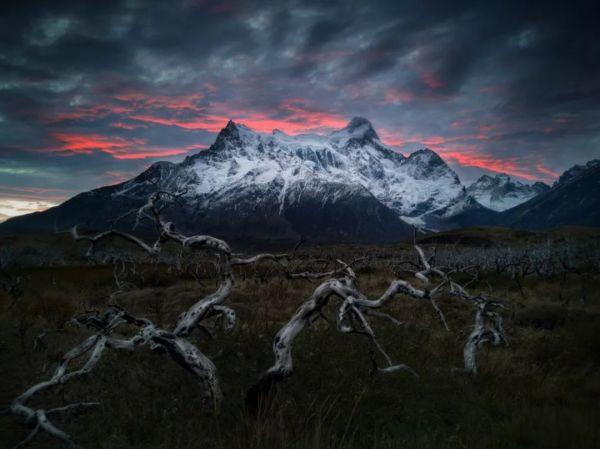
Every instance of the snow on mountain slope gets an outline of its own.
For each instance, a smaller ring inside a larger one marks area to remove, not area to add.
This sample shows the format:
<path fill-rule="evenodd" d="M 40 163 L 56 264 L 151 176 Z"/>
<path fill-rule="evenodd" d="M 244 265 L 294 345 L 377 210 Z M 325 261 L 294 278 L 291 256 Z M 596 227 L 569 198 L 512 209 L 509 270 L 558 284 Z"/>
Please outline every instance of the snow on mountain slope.
<path fill-rule="evenodd" d="M 106 227 L 110 219 L 142 203 L 158 184 L 162 189 L 186 193 L 181 199 L 181 207 L 173 208 L 170 218 L 185 230 L 229 235 L 290 238 L 299 234 L 337 241 L 393 241 L 410 234 L 411 228 L 406 222 L 418 225 L 431 224 L 427 217 L 445 218 L 452 210 L 471 207 L 459 178 L 434 151 L 422 149 L 406 157 L 383 144 L 369 121 L 363 118 L 353 118 L 346 127 L 326 135 L 307 134 L 291 136 L 277 130 L 270 133 L 258 133 L 241 124 L 231 121 L 223 128 L 210 148 L 188 157 L 180 163 L 158 162 L 138 176 L 124 183 L 83 193 L 57 207 L 39 215 L 22 218 L 0 228 L 6 231 L 10 228 L 44 230 L 51 222 L 66 227 L 76 223 L 97 229 Z"/>
<path fill-rule="evenodd" d="M 401 217 L 417 217 L 444 207 L 464 195 L 464 189 L 457 176 L 436 153 L 430 150 L 420 150 L 406 158 L 383 144 L 369 121 L 363 118 L 353 118 L 345 128 L 324 136 L 311 134 L 291 136 L 276 130 L 271 134 L 257 133 L 242 125 L 230 121 L 209 149 L 189 157 L 168 176 L 161 179 L 172 189 L 188 188 L 188 195 L 213 203 L 227 200 L 228 196 L 250 185 L 271 191 L 277 196 L 280 212 L 299 200 L 307 189 L 318 189 L 325 185 L 348 185 L 363 188 Z M 138 181 L 133 180 L 123 186 L 123 194 L 135 188 Z M 332 191 L 320 191 L 324 200 L 335 199 L 336 193 Z"/>
<path fill-rule="evenodd" d="M 550 187 L 540 182 L 530 185 L 511 179 L 507 174 L 498 174 L 494 176 L 483 175 L 474 183 L 469 186 L 466 191 L 471 196 L 480 204 L 492 210 L 500 212 L 509 209 L 527 201 L 541 193 L 548 191 Z"/>

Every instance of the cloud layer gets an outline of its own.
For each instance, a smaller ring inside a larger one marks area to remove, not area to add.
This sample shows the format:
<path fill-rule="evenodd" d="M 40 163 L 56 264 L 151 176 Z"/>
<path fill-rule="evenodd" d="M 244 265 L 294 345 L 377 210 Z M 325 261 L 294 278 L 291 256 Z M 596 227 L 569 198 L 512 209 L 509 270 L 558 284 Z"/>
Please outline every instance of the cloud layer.
<path fill-rule="evenodd" d="M 485 171 L 505 172 L 527 180 L 551 180 L 569 166 L 600 156 L 600 30 L 594 22 L 599 12 L 595 2 L 448 1 L 380 1 L 364 2 L 189 0 L 150 3 L 133 0 L 109 0 L 101 2 L 60 1 L 48 2 L 13 2 L 0 8 L 0 198 L 36 209 L 58 202 L 80 191 L 126 179 L 158 159 L 178 160 L 209 145 L 230 117 L 264 133 L 277 128 L 289 133 L 326 132 L 343 126 L 352 115 L 369 117 L 386 143 L 406 153 L 426 145 L 440 153 L 467 182 Z"/>

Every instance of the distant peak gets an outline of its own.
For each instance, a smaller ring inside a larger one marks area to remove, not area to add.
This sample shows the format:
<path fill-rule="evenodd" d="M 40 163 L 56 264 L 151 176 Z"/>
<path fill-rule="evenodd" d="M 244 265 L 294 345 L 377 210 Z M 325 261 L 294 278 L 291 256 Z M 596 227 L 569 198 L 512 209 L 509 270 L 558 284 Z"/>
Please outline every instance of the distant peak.
<path fill-rule="evenodd" d="M 363 117 L 353 117 L 348 123 L 345 128 L 346 129 L 351 132 L 363 126 L 373 128 L 371 122 L 367 119 Z"/>
<path fill-rule="evenodd" d="M 363 117 L 353 117 L 348 123 L 341 131 L 342 133 L 346 133 L 350 135 L 352 139 L 356 139 L 365 140 L 363 139 L 372 140 L 379 139 L 379 138 L 370 121 Z"/>
<path fill-rule="evenodd" d="M 418 154 L 431 154 L 436 155 L 438 154 L 434 151 L 428 148 L 423 148 L 418 150 L 417 150 L 410 154 L 420 155 Z"/>
<path fill-rule="evenodd" d="M 428 148 L 424 148 L 411 153 L 403 162 L 411 175 L 417 179 L 437 179 L 440 177 L 448 176 L 453 178 L 453 182 L 460 183 L 457 175 L 436 152 Z"/>
<path fill-rule="evenodd" d="M 550 186 L 542 182 L 538 181 L 539 182 L 536 182 L 531 186 L 533 190 L 539 194 L 539 193 L 543 193 L 548 191 L 552 188 Z"/>
<path fill-rule="evenodd" d="M 154 169 L 165 168 L 174 167 L 176 164 L 172 162 L 168 161 L 156 161 L 150 165 L 149 169 Z"/>
<path fill-rule="evenodd" d="M 408 159 L 414 161 L 425 162 L 437 164 L 445 164 L 442 158 L 434 151 L 428 148 L 424 148 L 416 151 L 410 154 Z"/>
<path fill-rule="evenodd" d="M 253 134 L 257 134 L 256 131 L 255 131 L 244 124 L 239 122 L 234 122 L 234 121 L 230 119 L 227 124 L 225 128 L 221 131 L 226 130 L 228 130 L 232 132 L 238 132 L 236 133 L 242 132 L 246 134 L 250 133 Z"/>
<path fill-rule="evenodd" d="M 232 120 L 229 120 L 226 125 L 219 133 L 215 141 L 215 145 L 219 147 L 226 141 L 239 141 L 240 137 L 238 125 Z"/>
<path fill-rule="evenodd" d="M 240 124 L 235 122 L 231 119 L 229 119 L 225 127 L 221 129 L 220 133 L 218 134 L 220 135 L 224 133 L 227 135 L 234 135 L 238 132 L 240 128 Z"/>
<path fill-rule="evenodd" d="M 492 174 L 485 174 L 480 177 L 475 183 L 485 183 L 498 185 L 503 184 L 514 182 L 509 175 L 505 173 L 496 173 Z"/>
<path fill-rule="evenodd" d="M 569 181 L 587 171 L 596 167 L 600 166 L 600 160 L 594 159 L 589 161 L 583 165 L 575 165 L 567 170 L 554 182 L 553 186 L 557 186 L 558 184 L 562 184 Z"/>

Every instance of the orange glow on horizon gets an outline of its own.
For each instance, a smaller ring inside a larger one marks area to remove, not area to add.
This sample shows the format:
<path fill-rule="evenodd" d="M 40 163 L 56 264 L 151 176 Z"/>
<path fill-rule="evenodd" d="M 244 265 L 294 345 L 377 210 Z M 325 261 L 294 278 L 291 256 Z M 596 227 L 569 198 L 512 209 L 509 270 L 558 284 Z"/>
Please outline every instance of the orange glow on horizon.
<path fill-rule="evenodd" d="M 145 140 L 141 139 L 127 139 L 120 137 L 107 136 L 96 134 L 53 133 L 53 137 L 61 144 L 56 148 L 52 148 L 45 150 L 50 152 L 59 153 L 64 156 L 69 156 L 75 154 L 90 154 L 95 151 L 100 151 L 110 155 L 116 159 L 141 159 L 182 155 L 194 150 L 201 150 L 207 146 L 198 144 L 185 146 L 180 148 L 166 148 L 149 146 Z"/>
<path fill-rule="evenodd" d="M 69 120 L 91 120 L 115 116 L 115 120 L 109 126 L 122 134 L 129 134 L 140 128 L 146 128 L 152 125 L 178 128 L 187 131 L 202 131 L 215 134 L 222 130 L 230 118 L 260 133 L 271 133 L 275 128 L 289 135 L 305 133 L 325 133 L 345 127 L 349 119 L 344 115 L 317 109 L 310 101 L 302 98 L 291 98 L 283 100 L 272 109 L 262 112 L 235 107 L 221 102 L 207 102 L 206 98 L 211 96 L 217 89 L 213 84 L 205 84 L 200 93 L 181 95 L 148 94 L 138 90 L 125 90 L 114 95 L 110 101 L 94 106 L 82 106 L 56 116 L 54 121 Z M 492 157 L 483 150 L 485 143 L 496 139 L 499 131 L 491 126 L 465 120 L 455 120 L 450 126 L 458 135 L 445 136 L 437 135 L 423 135 L 396 130 L 378 129 L 379 133 L 386 144 L 401 149 L 407 146 L 420 146 L 430 148 L 452 163 L 513 175 L 529 180 L 554 179 L 559 175 L 542 164 L 526 164 L 514 157 L 508 158 Z M 58 148 L 46 150 L 68 155 L 78 153 L 88 154 L 94 151 L 99 151 L 109 154 L 117 159 L 140 159 L 181 155 L 204 146 L 200 145 L 177 148 L 152 147 L 145 139 L 110 135 L 57 132 L 52 135 L 59 143 Z M 413 100 L 411 92 L 388 88 L 384 93 L 384 103 L 409 102 Z M 421 77 L 432 90 L 443 88 L 443 82 L 436 78 L 434 73 L 420 70 Z"/>

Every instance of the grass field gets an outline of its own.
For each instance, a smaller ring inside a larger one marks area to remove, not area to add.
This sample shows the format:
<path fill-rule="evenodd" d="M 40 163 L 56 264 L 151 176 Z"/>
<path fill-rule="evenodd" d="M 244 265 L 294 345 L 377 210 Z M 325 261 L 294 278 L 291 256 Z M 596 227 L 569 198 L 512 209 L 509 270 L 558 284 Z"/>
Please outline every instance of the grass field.
<path fill-rule="evenodd" d="M 545 278 L 531 274 L 517 282 L 507 273 L 488 272 L 474 289 L 490 287 L 511 306 L 504 314 L 509 347 L 484 347 L 478 360 L 480 372 L 475 378 L 461 373 L 463 344 L 473 325 L 473 307 L 455 298 L 444 297 L 438 302 L 449 320 L 450 332 L 445 331 L 433 310 L 425 303 L 398 296 L 387 310 L 404 323 L 400 328 L 386 321 L 373 322 L 381 342 L 396 361 L 407 363 L 419 373 L 419 379 L 401 372 L 388 375 L 372 374 L 367 341 L 361 336 L 342 334 L 322 320 L 298 338 L 294 347 L 294 374 L 279 385 L 272 402 L 256 416 L 244 407 L 245 391 L 272 362 L 271 344 L 275 333 L 316 286 L 307 281 L 287 279 L 277 266 L 266 264 L 238 272 L 236 290 L 228 304 L 238 312 L 238 324 L 229 334 L 220 329 L 212 340 L 195 333 L 193 340 L 216 363 L 226 400 L 218 413 L 202 404 L 198 384 L 167 356 L 142 348 L 133 353 L 107 352 L 92 373 L 35 399 L 38 404 L 57 406 L 84 400 L 101 402 L 89 411 L 55 420 L 84 448 L 190 449 L 195 448 L 494 448 L 600 448 L 600 276 L 595 272 L 581 274 L 565 272 Z M 87 264 L 81 260 L 43 267 L 13 265 L 9 273 L 22 278 L 23 295 L 15 302 L 7 293 L 0 293 L 0 408 L 30 386 L 50 376 L 59 357 L 90 333 L 66 323 L 76 312 L 105 308 L 115 288 L 112 267 Z M 200 285 L 189 276 L 168 274 L 163 266 L 143 266 L 132 280 L 137 287 L 115 298 L 130 312 L 148 318 L 165 327 L 200 296 L 213 291 L 216 282 L 207 275 Z M 488 247 L 528 244 L 539 237 L 487 230 L 475 230 L 462 235 L 446 234 L 446 240 L 423 239 L 429 253 L 437 242 Z M 357 267 L 361 290 L 373 298 L 384 291 L 393 277 L 388 265 L 379 259 Z M 305 258 L 391 254 L 408 248 L 408 244 L 386 247 L 326 247 L 305 249 Z M 21 421 L 13 416 L 0 416 L 0 446 L 9 448 L 21 441 L 28 431 Z M 57 441 L 41 434 L 30 446 L 34 448 L 61 447 Z M 566 233 L 585 242 L 597 242 L 598 233 L 579 231 Z M 34 339 L 46 329 L 45 344 L 34 349 Z M 71 246 L 61 251 L 70 257 L 86 248 Z M 566 238 L 559 231 L 551 236 L 554 242 Z"/>

